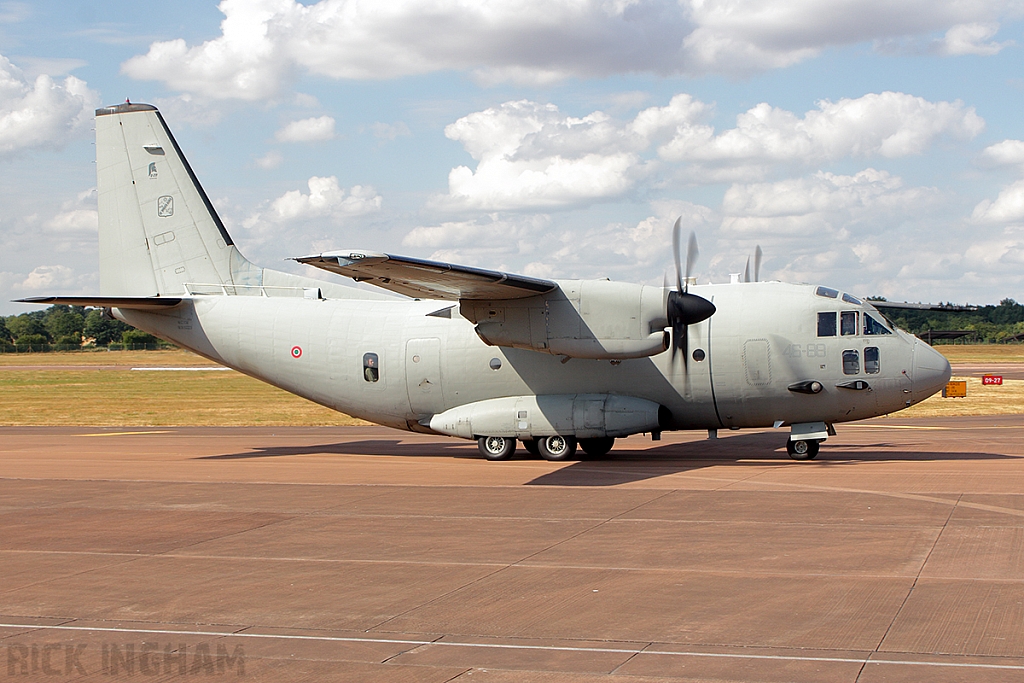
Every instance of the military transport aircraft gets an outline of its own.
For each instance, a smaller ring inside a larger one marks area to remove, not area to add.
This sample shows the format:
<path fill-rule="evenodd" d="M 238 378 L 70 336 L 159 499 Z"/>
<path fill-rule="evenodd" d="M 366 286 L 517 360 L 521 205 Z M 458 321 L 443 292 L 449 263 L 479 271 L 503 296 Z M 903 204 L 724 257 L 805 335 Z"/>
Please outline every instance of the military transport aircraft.
<path fill-rule="evenodd" d="M 788 453 L 797 460 L 813 459 L 837 423 L 887 414 L 917 403 L 941 389 L 952 373 L 944 357 L 913 336 L 891 326 L 872 303 L 829 287 L 758 281 L 760 252 L 755 260 L 755 276 L 725 284 L 697 285 L 691 275 L 698 248 L 691 234 L 684 271 L 680 263 L 679 224 L 674 227 L 675 289 L 603 280 L 549 280 L 362 250 L 342 250 L 301 257 L 295 260 L 391 291 L 379 292 L 257 267 L 240 254 L 156 107 L 128 102 L 96 111 L 100 271 L 100 295 L 38 297 L 23 302 L 101 306 L 125 322 L 224 365 L 331 408 L 390 427 L 477 440 L 483 457 L 496 461 L 511 457 L 519 441 L 531 453 L 555 461 L 574 458 L 578 444 L 591 457 L 606 454 L 618 437 L 647 432 L 656 440 L 664 430 L 705 429 L 713 439 L 719 429 L 789 426 Z"/>

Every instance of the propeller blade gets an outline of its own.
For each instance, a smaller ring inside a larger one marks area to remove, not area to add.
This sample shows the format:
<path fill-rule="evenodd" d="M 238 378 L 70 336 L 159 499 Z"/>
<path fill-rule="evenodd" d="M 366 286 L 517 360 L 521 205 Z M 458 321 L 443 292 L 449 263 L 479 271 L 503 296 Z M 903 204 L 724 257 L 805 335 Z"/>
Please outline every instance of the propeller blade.
<path fill-rule="evenodd" d="M 762 258 L 763 253 L 761 248 L 758 244 L 755 249 L 754 262 L 754 281 L 759 283 L 760 279 L 760 270 Z"/>
<path fill-rule="evenodd" d="M 691 231 L 688 244 L 686 266 L 686 277 L 688 281 L 692 275 L 694 266 L 699 256 L 699 249 L 697 244 L 697 240 L 695 232 Z"/>
<path fill-rule="evenodd" d="M 743 282 L 748 283 L 750 282 L 750 259 L 748 255 L 744 271 Z"/>
<path fill-rule="evenodd" d="M 681 272 L 680 238 L 681 222 L 681 216 L 676 221 L 673 228 L 673 250 L 674 254 L 677 285 L 677 291 L 683 291 L 683 284 Z"/>

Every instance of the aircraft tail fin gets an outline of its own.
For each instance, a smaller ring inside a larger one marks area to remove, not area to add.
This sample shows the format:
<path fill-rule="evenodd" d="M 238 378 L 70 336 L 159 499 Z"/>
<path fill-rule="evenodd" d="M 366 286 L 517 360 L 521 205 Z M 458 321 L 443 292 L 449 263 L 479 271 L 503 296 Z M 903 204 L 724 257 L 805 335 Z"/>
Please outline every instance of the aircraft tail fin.
<path fill-rule="evenodd" d="M 96 110 L 97 181 L 100 249 L 100 292 L 107 296 L 165 296 L 185 293 L 185 283 L 220 284 L 246 284 L 261 277 L 260 270 L 241 256 L 159 112 L 151 105 L 126 103 Z"/>

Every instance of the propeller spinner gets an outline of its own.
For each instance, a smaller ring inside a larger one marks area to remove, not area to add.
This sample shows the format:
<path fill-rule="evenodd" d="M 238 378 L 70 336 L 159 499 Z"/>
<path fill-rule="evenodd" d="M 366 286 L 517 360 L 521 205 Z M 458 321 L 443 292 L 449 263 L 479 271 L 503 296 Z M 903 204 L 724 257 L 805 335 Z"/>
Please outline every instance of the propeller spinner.
<path fill-rule="evenodd" d="M 687 345 L 687 327 L 705 320 L 716 312 L 716 308 L 709 300 L 688 292 L 689 280 L 699 254 L 695 232 L 691 232 L 687 248 L 685 278 L 683 277 L 680 248 L 681 219 L 677 219 L 673 228 L 673 246 L 676 269 L 676 290 L 668 293 L 667 304 L 667 318 L 673 331 L 673 341 L 672 358 L 675 359 L 677 351 L 682 351 L 684 366 L 688 366 Z"/>

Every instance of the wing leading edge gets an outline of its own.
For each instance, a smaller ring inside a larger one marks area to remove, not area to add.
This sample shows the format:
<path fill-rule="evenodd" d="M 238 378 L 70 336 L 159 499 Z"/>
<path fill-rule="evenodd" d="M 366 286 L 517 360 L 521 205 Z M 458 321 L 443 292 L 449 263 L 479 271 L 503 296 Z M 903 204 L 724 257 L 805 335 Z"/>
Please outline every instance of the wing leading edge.
<path fill-rule="evenodd" d="M 552 281 L 496 271 L 382 253 L 346 251 L 335 251 L 293 259 L 299 262 L 411 297 L 450 300 L 500 300 L 526 298 L 553 291 L 558 285 Z"/>

